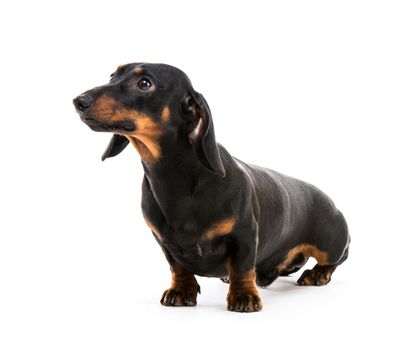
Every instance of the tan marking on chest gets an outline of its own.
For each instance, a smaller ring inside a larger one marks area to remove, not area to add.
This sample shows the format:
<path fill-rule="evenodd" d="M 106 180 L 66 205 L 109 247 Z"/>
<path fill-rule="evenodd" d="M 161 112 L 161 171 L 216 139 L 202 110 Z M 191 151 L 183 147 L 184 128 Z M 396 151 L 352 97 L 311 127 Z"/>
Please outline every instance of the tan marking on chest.
<path fill-rule="evenodd" d="M 303 253 L 306 258 L 312 257 L 316 259 L 319 265 L 326 265 L 328 260 L 327 259 L 327 253 L 322 251 L 315 246 L 310 244 L 300 244 L 289 251 L 286 256 L 283 262 L 278 265 L 277 268 L 280 272 L 288 267 L 298 254 Z"/>
<path fill-rule="evenodd" d="M 147 225 L 151 230 L 156 237 L 160 240 L 162 240 L 162 238 L 157 228 L 145 217 L 144 218 L 144 219 Z"/>
<path fill-rule="evenodd" d="M 170 110 L 168 106 L 165 106 L 163 109 L 161 117 L 162 122 L 167 123 L 169 121 L 170 115 Z"/>
<path fill-rule="evenodd" d="M 235 218 L 231 217 L 226 219 L 225 219 L 215 223 L 203 234 L 203 239 L 211 239 L 215 237 L 220 236 L 226 235 L 232 232 L 233 229 L 236 222 Z"/>

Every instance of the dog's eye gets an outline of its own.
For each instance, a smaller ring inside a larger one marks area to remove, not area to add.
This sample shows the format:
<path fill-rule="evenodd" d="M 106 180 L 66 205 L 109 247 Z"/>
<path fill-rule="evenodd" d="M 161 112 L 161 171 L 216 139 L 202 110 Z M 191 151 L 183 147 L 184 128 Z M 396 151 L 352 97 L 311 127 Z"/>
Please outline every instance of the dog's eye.
<path fill-rule="evenodd" d="M 148 91 L 153 85 L 151 81 L 148 78 L 144 77 L 140 79 L 137 84 L 138 84 L 139 89 L 143 91 Z"/>

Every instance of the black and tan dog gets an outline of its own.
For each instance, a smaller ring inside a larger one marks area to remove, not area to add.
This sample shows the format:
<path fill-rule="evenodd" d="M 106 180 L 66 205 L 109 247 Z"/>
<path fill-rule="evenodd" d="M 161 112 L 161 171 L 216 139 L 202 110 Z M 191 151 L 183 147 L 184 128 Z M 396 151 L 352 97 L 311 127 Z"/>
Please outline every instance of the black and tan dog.
<path fill-rule="evenodd" d="M 327 196 L 314 186 L 265 168 L 246 164 L 230 155 L 226 149 L 216 142 L 210 110 L 203 96 L 194 90 L 187 76 L 177 68 L 162 64 L 133 63 L 119 66 L 108 84 L 87 91 L 73 100 L 82 121 L 94 130 L 112 132 L 113 136 L 102 158 L 113 157 L 120 153 L 130 142 L 140 154 L 145 174 L 142 187 L 142 209 L 145 220 L 168 260 L 172 273 L 172 285 L 163 294 L 161 304 L 168 306 L 194 306 L 200 289 L 194 275 L 219 277 L 230 284 L 227 298 L 228 310 L 244 312 L 257 311 L 263 307 L 256 286 L 267 286 L 279 276 L 285 276 L 299 270 L 311 256 L 318 261 L 312 270 L 305 270 L 297 282 L 303 286 L 327 284 L 337 266 L 344 262 L 348 256 L 349 236 L 344 217 Z"/>

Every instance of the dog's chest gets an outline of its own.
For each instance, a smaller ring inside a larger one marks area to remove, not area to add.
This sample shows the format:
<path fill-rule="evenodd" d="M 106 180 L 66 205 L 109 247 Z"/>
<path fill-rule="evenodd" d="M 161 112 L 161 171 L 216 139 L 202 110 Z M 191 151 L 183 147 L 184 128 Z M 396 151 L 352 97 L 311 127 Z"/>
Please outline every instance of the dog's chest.
<path fill-rule="evenodd" d="M 227 244 L 221 239 L 216 239 L 204 242 L 200 241 L 190 245 L 172 241 L 164 241 L 163 245 L 168 251 L 174 259 L 188 270 L 198 275 L 212 277 L 217 277 L 225 275 L 225 261 L 227 250 Z"/>
<path fill-rule="evenodd" d="M 165 225 L 163 232 L 162 239 L 163 244 L 179 255 L 197 257 L 202 257 L 210 256 L 221 253 L 220 247 L 226 242 L 218 237 L 210 239 L 205 237 L 205 226 L 193 219 L 186 219 L 175 225 Z"/>
<path fill-rule="evenodd" d="M 226 237 L 217 237 L 210 239 L 204 239 L 201 230 L 197 228 L 196 223 L 187 221 L 175 228 L 168 226 L 163 230 L 163 234 L 161 238 L 161 243 L 166 250 L 170 253 L 170 255 L 186 268 L 199 275 L 208 276 L 218 276 L 224 274 L 224 263 L 227 252 L 228 241 Z"/>
<path fill-rule="evenodd" d="M 186 195 L 170 193 L 162 193 L 160 186 L 151 186 L 151 190 L 145 189 L 142 205 L 143 215 L 147 223 L 164 249 L 176 260 L 187 269 L 199 275 L 210 276 L 225 275 L 225 260 L 228 244 L 227 234 L 231 231 L 233 224 L 218 216 L 220 211 L 215 205 L 207 205 L 203 208 L 203 202 L 207 204 L 208 200 L 199 200 Z"/>

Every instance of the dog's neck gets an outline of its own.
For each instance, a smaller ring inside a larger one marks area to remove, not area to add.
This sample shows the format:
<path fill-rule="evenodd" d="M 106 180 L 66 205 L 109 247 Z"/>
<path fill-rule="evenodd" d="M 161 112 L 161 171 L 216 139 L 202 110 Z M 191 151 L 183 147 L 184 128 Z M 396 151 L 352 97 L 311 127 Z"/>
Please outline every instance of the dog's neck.
<path fill-rule="evenodd" d="M 169 147 L 153 165 L 142 161 L 146 176 L 153 181 L 157 180 L 165 183 L 169 182 L 172 183 L 176 182 L 180 185 L 181 184 L 189 185 L 190 182 L 196 182 L 199 178 L 209 173 L 199 161 L 192 148 L 188 149 L 176 146 Z"/>
<path fill-rule="evenodd" d="M 126 135 L 127 138 L 135 148 L 139 154 L 142 160 L 142 162 L 148 166 L 153 166 L 157 161 L 160 156 L 160 149 L 157 142 L 153 141 L 150 137 L 146 137 L 145 135 L 139 135 L 135 136 L 131 135 Z"/>
<path fill-rule="evenodd" d="M 158 189 L 156 195 L 160 195 L 174 197 L 171 195 L 175 193 L 182 195 L 194 197 L 202 188 L 204 184 L 218 177 L 218 176 L 204 167 L 197 157 L 193 148 L 188 144 L 182 142 L 178 143 L 171 142 L 171 144 L 165 143 L 161 145 L 160 157 L 153 162 L 149 162 L 150 158 L 142 157 L 142 163 L 146 177 L 154 189 Z M 132 142 L 141 156 L 140 146 Z"/>

